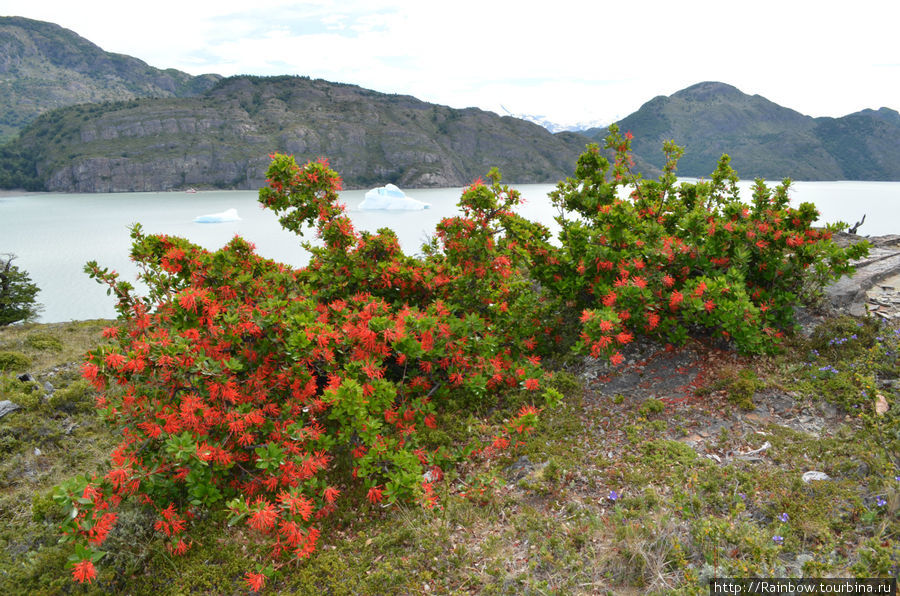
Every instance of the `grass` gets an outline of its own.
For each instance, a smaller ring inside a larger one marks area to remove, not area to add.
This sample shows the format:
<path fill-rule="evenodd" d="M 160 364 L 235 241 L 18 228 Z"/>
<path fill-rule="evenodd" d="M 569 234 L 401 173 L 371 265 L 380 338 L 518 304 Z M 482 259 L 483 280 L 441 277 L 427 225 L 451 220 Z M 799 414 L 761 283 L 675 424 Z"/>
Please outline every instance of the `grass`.
<path fill-rule="evenodd" d="M 871 321 L 842 318 L 829 321 L 808 339 L 794 339 L 781 356 L 762 359 L 731 358 L 717 367 L 689 405 L 604 394 L 574 360 L 556 373 L 556 386 L 566 397 L 556 409 L 543 413 L 534 433 L 517 452 L 490 462 L 473 463 L 450 473 L 440 487 L 442 508 L 435 511 L 407 508 L 384 509 L 365 504 L 362 487 L 346 487 L 341 508 L 324 523 L 320 550 L 309 560 L 282 568 L 268 589 L 283 594 L 704 594 L 709 577 L 897 577 L 900 560 L 900 403 L 892 379 L 900 378 L 896 333 Z M 22 406 L 0 420 L 0 543 L 0 587 L 10 593 L 245 594 L 242 578 L 250 560 L 264 561 L 262 543 L 245 527 L 228 528 L 216 514 L 196 520 L 190 534 L 195 543 L 185 556 L 172 558 L 152 528 L 154 518 L 135 506 L 127 506 L 104 548 L 107 552 L 94 586 L 75 586 L 64 564 L 69 553 L 56 541 L 59 513 L 48 492 L 71 475 L 101 471 L 116 437 L 93 414 L 91 390 L 78 377 L 79 355 L 99 341 L 104 321 L 0 328 L 0 352 L 22 353 L 37 384 L 21 383 L 9 371 L 0 375 L 0 396 Z M 479 416 L 450 416 L 443 430 L 448 440 L 458 440 Z M 765 417 L 769 394 L 791 399 L 791 415 Z M 696 444 L 692 440 L 712 418 L 732 422 Z M 511 396 L 505 408 L 480 415 L 499 420 L 521 405 L 521 396 Z M 810 469 L 827 473 L 830 480 L 805 483 L 801 476 Z M 872 406 L 879 394 L 891 409 L 878 415 Z"/>

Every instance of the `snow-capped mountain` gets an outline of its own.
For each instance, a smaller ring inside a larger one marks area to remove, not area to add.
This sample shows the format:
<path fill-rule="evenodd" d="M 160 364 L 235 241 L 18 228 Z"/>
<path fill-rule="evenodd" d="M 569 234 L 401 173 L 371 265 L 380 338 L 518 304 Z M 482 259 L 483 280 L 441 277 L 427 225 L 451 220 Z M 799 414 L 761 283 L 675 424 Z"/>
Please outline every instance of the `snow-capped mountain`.
<path fill-rule="evenodd" d="M 501 104 L 501 115 L 510 116 L 532 122 L 541 126 L 551 132 L 556 133 L 566 131 L 578 131 L 607 126 L 608 122 L 599 121 L 599 120 L 570 123 L 564 124 L 553 121 L 542 115 L 514 113 Z"/>

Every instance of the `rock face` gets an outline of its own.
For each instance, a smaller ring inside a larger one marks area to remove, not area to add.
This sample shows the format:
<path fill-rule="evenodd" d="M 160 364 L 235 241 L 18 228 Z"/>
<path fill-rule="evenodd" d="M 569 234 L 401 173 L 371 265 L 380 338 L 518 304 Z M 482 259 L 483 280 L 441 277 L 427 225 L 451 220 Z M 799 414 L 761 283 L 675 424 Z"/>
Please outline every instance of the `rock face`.
<path fill-rule="evenodd" d="M 47 190 L 73 192 L 155 191 L 192 187 L 255 189 L 263 185 L 269 154 L 277 152 L 293 153 L 299 162 L 326 157 L 344 179 L 347 187 L 370 187 L 392 182 L 405 188 L 465 185 L 497 166 L 507 181 L 518 183 L 555 182 L 569 174 L 588 140 L 573 133 L 552 134 L 532 123 L 472 108 L 461 110 L 425 103 L 412 97 L 382 94 L 356 87 L 299 77 L 237 77 L 224 80 L 202 96 L 182 99 L 143 99 L 108 104 L 73 106 L 44 115 L 23 132 L 19 145 L 35 158 L 35 171 Z"/>
<path fill-rule="evenodd" d="M 856 316 L 862 316 L 867 312 L 886 320 L 900 320 L 900 235 L 890 235 L 867 239 L 872 245 L 868 257 L 856 263 L 856 271 L 852 277 L 843 277 L 827 287 L 825 293 L 831 306 L 837 310 L 844 310 Z M 851 235 L 845 235 L 838 240 L 843 243 L 853 243 L 862 239 Z"/>
<path fill-rule="evenodd" d="M 663 141 L 671 139 L 685 147 L 685 155 L 679 163 L 678 174 L 686 176 L 709 176 L 723 152 L 731 155 L 732 165 L 741 177 L 780 180 L 786 177 L 801 180 L 900 180 L 900 114 L 894 109 L 865 110 L 839 118 L 814 118 L 776 104 L 758 95 L 747 95 L 732 86 L 716 82 L 705 82 L 694 85 L 669 96 L 658 96 L 618 123 L 620 130 L 634 133 L 633 150 L 659 168 L 665 159 L 659 149 Z M 606 135 L 605 129 L 591 129 L 583 133 L 598 140 Z"/>
<path fill-rule="evenodd" d="M 173 69 L 161 70 L 133 57 L 107 52 L 73 32 L 55 24 L 18 17 L 0 17 L 0 107 L 0 143 L 7 140 L 42 113 L 56 108 L 80 103 L 130 99 L 140 97 L 183 97 L 197 95 L 212 87 L 221 77 L 217 75 L 202 75 L 197 77 Z"/>

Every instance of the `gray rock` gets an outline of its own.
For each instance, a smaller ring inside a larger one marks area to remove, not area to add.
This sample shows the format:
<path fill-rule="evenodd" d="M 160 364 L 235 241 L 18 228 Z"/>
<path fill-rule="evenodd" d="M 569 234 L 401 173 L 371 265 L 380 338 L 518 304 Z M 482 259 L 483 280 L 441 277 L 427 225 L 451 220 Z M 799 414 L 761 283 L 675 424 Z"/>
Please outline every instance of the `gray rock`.
<path fill-rule="evenodd" d="M 515 463 L 508 467 L 506 471 L 509 474 L 513 481 L 517 481 L 531 473 L 535 467 L 528 457 L 523 455 Z"/>
<path fill-rule="evenodd" d="M 832 306 L 836 308 L 846 308 L 855 303 L 864 303 L 866 297 L 865 292 L 879 281 L 900 271 L 900 254 L 897 250 L 881 249 L 874 249 L 868 259 L 859 264 L 856 271 L 852 277 L 844 277 L 826 287 L 825 294 Z"/>
<path fill-rule="evenodd" d="M 769 398 L 769 401 L 776 413 L 783 415 L 789 413 L 796 405 L 796 401 L 792 398 L 784 394 L 776 393 Z"/>
<path fill-rule="evenodd" d="M 0 401 L 0 418 L 20 408 L 20 406 L 8 400 L 3 400 L 5 401 Z"/>
<path fill-rule="evenodd" d="M 804 483 L 809 483 L 813 481 L 821 481 L 830 480 L 829 476 L 823 472 L 815 471 L 807 471 L 802 475 L 802 479 Z"/>
<path fill-rule="evenodd" d="M 841 408 L 831 403 L 826 401 L 821 401 L 819 408 L 820 412 L 826 417 L 831 418 L 837 418 L 843 416 Z"/>
<path fill-rule="evenodd" d="M 43 387 L 48 396 L 53 394 L 55 392 L 55 388 L 54 387 L 49 381 L 45 381 L 43 385 Z"/>
<path fill-rule="evenodd" d="M 29 373 L 25 373 L 16 377 L 18 381 L 25 383 L 35 382 L 35 378 Z"/>

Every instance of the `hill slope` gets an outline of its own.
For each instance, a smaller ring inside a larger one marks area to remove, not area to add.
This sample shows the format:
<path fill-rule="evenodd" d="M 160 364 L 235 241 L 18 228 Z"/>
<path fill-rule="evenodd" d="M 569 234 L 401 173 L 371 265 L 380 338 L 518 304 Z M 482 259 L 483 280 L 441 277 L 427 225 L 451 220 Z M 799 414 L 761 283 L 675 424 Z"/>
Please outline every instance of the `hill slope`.
<path fill-rule="evenodd" d="M 80 103 L 122 100 L 140 97 L 182 97 L 196 95 L 209 89 L 221 78 L 217 75 L 203 75 L 196 77 L 173 69 L 159 70 L 134 57 L 106 52 L 91 42 L 56 24 L 19 17 L 0 17 L 0 143 L 7 141 L 40 114 L 55 108 Z"/>
<path fill-rule="evenodd" d="M 357 87 L 301 77 L 237 77 L 225 79 L 200 97 L 144 99 L 101 104 L 72 106 L 43 115 L 24 131 L 12 151 L 34 166 L 32 174 L 47 190 L 85 192 L 149 191 L 198 186 L 226 188 L 256 188 L 263 185 L 268 153 L 281 152 L 294 153 L 299 161 L 326 156 L 344 177 L 348 187 L 364 187 L 391 181 L 406 187 L 449 186 L 464 185 L 496 165 L 508 181 L 522 183 L 556 181 L 570 172 L 587 139 L 574 133 L 552 134 L 535 124 L 473 108 L 461 110 L 426 103 L 408 96 L 382 94 Z"/>
<path fill-rule="evenodd" d="M 679 165 L 679 175 L 704 176 L 712 172 L 719 157 L 724 153 L 731 155 L 733 166 L 742 177 L 790 178 L 813 180 L 855 179 L 860 180 L 900 180 L 900 114 L 891 109 L 867 110 L 839 118 L 814 118 L 776 104 L 758 95 L 750 96 L 729 85 L 705 81 L 668 96 L 658 96 L 618 123 L 620 129 L 632 131 L 635 136 L 633 151 L 660 168 L 664 158 L 659 149 L 664 140 L 672 139 L 687 150 Z M 605 129 L 593 129 L 582 133 L 598 141 L 605 135 Z"/>

